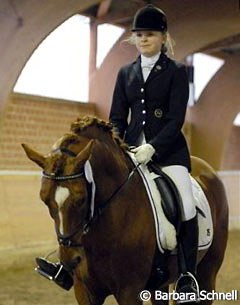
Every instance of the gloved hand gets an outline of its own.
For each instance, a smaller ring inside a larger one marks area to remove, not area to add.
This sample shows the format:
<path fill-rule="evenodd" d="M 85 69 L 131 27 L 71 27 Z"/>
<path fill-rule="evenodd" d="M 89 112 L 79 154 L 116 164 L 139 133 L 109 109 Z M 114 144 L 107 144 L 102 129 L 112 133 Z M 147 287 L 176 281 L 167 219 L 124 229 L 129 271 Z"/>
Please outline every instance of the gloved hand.
<path fill-rule="evenodd" d="M 151 159 L 155 152 L 155 151 L 154 147 L 150 144 L 144 144 L 140 146 L 132 149 L 130 150 L 135 153 L 135 157 L 137 161 L 138 162 L 143 164 L 147 164 Z"/>

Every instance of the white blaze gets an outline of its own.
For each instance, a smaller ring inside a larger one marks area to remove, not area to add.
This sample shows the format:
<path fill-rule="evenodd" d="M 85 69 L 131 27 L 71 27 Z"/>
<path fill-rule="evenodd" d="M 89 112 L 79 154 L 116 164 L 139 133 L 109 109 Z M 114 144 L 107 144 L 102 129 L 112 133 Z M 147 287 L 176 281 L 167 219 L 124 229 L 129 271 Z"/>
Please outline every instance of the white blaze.
<path fill-rule="evenodd" d="M 62 215 L 61 209 L 64 203 L 69 196 L 70 194 L 69 189 L 65 187 L 58 186 L 55 193 L 55 200 L 58 205 L 59 213 L 60 223 L 60 227 L 59 229 L 61 234 L 64 234 L 63 230 L 63 226 Z"/>

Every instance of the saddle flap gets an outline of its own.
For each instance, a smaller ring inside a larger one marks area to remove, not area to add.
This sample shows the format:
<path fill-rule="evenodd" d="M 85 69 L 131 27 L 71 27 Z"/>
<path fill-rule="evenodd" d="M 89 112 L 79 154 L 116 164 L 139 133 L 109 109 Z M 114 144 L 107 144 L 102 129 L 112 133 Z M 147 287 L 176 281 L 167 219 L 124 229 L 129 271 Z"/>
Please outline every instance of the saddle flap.
<path fill-rule="evenodd" d="M 161 202 L 172 202 L 175 203 L 176 193 L 175 194 L 176 186 L 169 188 L 168 182 L 166 185 L 167 179 L 159 180 L 161 184 L 162 189 L 166 188 L 171 189 L 170 194 L 166 201 L 162 199 L 161 191 L 159 193 L 156 183 L 156 175 L 162 177 L 164 173 L 157 171 L 158 173 L 150 172 L 146 164 L 138 166 L 138 171 L 141 177 L 147 192 L 152 210 L 155 223 L 156 237 L 158 247 L 161 253 L 164 253 L 166 249 L 171 251 L 175 249 L 177 244 L 176 230 L 172 223 L 168 219 L 165 213 Z M 199 238 L 199 249 L 204 250 L 210 247 L 213 237 L 213 227 L 210 208 L 206 196 L 197 181 L 190 176 L 191 178 L 195 203 L 198 212 Z M 166 209 L 170 215 L 174 215 L 172 219 L 176 219 L 174 208 L 175 210 L 177 205 L 173 204 L 173 208 L 166 207 Z M 133 154 L 129 153 L 130 156 L 133 162 L 136 166 L 138 165 L 135 159 Z M 181 212 L 177 210 L 177 216 Z M 176 221 L 178 225 L 179 220 Z M 171 201 L 169 199 L 171 196 Z"/>

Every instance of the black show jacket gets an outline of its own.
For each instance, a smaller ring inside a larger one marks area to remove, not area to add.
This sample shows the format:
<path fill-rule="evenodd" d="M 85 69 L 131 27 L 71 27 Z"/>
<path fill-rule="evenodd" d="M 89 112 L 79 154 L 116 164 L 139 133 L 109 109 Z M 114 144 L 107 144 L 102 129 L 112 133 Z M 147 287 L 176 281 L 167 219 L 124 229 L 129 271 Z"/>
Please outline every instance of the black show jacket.
<path fill-rule="evenodd" d="M 176 165 L 182 165 L 186 167 L 190 170 L 190 157 L 186 141 L 181 131 L 185 118 L 186 111 L 189 93 L 189 86 L 185 66 L 169 58 L 165 54 L 161 54 L 158 60 L 151 71 L 145 83 L 142 74 L 140 55 L 135 62 L 121 68 L 118 74 L 114 91 L 112 105 L 110 113 L 110 120 L 116 128 L 120 136 L 129 146 L 135 146 L 142 131 L 144 131 L 146 142 L 152 145 L 156 151 L 154 158 L 161 166 Z"/>

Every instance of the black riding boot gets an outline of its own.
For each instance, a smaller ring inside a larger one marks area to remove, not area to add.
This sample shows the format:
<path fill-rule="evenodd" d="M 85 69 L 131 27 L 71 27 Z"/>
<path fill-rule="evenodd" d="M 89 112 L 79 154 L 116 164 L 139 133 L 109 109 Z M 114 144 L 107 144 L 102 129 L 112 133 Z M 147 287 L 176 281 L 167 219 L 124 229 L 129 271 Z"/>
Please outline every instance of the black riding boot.
<path fill-rule="evenodd" d="M 53 281 L 62 288 L 66 290 L 70 290 L 70 289 L 73 285 L 73 279 L 69 271 L 65 269 L 63 265 L 59 263 L 54 263 L 50 262 L 43 258 L 37 257 L 36 260 L 37 266 L 35 269 L 37 272 L 46 278 Z"/>
<path fill-rule="evenodd" d="M 191 293 L 192 295 L 196 295 L 195 303 L 199 300 L 199 289 L 197 281 L 195 278 L 196 274 L 197 257 L 198 245 L 198 225 L 197 216 L 196 216 L 190 220 L 182 222 L 180 230 L 179 243 L 179 268 L 181 274 L 176 284 L 176 292 L 181 293 L 186 293 L 184 294 Z M 177 301 L 177 304 L 183 303 L 194 302 L 192 299 L 181 300 Z"/>

